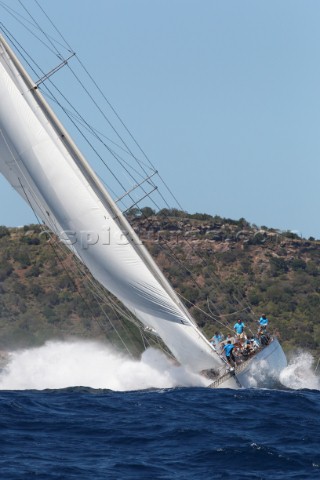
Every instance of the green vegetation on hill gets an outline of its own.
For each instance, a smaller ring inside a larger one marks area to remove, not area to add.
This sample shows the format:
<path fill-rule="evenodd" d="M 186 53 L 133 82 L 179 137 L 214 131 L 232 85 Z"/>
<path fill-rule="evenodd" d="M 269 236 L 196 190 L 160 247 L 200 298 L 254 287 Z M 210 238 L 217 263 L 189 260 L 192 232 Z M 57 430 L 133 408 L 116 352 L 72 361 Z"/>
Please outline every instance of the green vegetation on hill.
<path fill-rule="evenodd" d="M 320 324 L 318 317 L 320 302 L 320 241 L 302 239 L 293 233 L 252 226 L 244 219 L 236 221 L 206 214 L 190 214 L 177 210 L 163 210 L 157 214 L 147 206 L 142 214 L 132 209 L 128 214 L 129 219 L 147 247 L 176 290 L 182 297 L 206 335 L 210 336 L 217 330 L 227 333 L 238 318 L 242 318 L 254 333 L 257 327 L 257 320 L 262 313 L 266 313 L 271 322 L 271 330 L 278 332 L 285 350 L 300 348 L 309 350 L 318 358 L 320 351 Z M 105 303 L 102 309 L 93 293 L 89 276 L 77 274 L 77 265 L 72 254 L 64 248 L 64 252 L 42 233 L 39 225 L 10 229 L 0 226 L 0 348 L 22 347 L 42 344 L 47 339 L 75 336 L 89 338 L 106 338 L 122 347 L 114 326 L 133 352 L 138 353 L 143 347 L 138 329 L 131 323 L 121 323 L 111 306 Z"/>

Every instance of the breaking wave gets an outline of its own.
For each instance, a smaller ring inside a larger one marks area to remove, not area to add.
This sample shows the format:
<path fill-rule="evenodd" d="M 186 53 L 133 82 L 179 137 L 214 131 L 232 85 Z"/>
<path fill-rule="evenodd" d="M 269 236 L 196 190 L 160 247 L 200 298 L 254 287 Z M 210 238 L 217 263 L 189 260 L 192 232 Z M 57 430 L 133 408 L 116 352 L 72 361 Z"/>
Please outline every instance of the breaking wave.
<path fill-rule="evenodd" d="M 288 388 L 296 390 L 301 389 L 309 389 L 320 390 L 320 379 L 316 372 L 315 373 L 314 359 L 310 353 L 304 352 L 300 352 L 292 358 L 289 362 L 288 366 L 281 371 L 279 379 L 281 384 Z"/>
<path fill-rule="evenodd" d="M 108 345 L 93 341 L 49 341 L 43 346 L 9 353 L 7 362 L 0 374 L 0 390 L 51 389 L 57 389 L 78 386 L 90 387 L 97 389 L 110 389 L 116 391 L 126 391 L 153 388 L 171 388 L 179 386 L 205 386 L 205 379 L 199 375 L 195 374 L 180 366 L 174 365 L 163 353 L 158 350 L 150 348 L 143 353 L 140 360 L 135 360 L 116 352 Z"/>

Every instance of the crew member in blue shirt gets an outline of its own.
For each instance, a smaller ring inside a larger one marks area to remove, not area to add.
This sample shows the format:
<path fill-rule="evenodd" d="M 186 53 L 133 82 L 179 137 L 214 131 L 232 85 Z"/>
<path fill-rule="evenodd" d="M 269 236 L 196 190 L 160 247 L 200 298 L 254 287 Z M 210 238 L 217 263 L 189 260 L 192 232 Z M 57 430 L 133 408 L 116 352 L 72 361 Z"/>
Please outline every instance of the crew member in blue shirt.
<path fill-rule="evenodd" d="M 215 332 L 215 333 L 211 340 L 210 341 L 211 344 L 216 346 L 217 345 L 223 340 L 223 336 L 219 332 Z"/>
<path fill-rule="evenodd" d="M 259 332 L 261 332 L 266 331 L 268 324 L 268 319 L 265 314 L 262 314 L 258 322 L 259 324 Z"/>
<path fill-rule="evenodd" d="M 233 362 L 232 364 L 231 359 L 235 364 L 235 358 L 233 354 L 234 345 L 230 343 L 232 342 L 230 341 L 229 340 L 225 346 L 224 345 L 224 350 L 226 357 L 228 363 L 232 366 L 233 366 Z"/>
<path fill-rule="evenodd" d="M 239 337 L 243 337 L 244 335 L 244 330 L 245 324 L 239 319 L 234 326 L 236 333 Z"/>

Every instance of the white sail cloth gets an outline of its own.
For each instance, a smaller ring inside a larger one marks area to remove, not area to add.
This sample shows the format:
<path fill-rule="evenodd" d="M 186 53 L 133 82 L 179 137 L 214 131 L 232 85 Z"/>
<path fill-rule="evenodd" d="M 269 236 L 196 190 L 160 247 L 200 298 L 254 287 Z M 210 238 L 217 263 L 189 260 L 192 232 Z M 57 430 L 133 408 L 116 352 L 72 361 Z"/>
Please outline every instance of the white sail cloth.
<path fill-rule="evenodd" d="M 118 219 L 114 219 L 114 212 L 101 198 L 79 166 L 74 155 L 66 148 L 64 131 L 59 132 L 50 120 L 46 111 L 38 100 L 39 93 L 30 89 L 27 75 L 4 44 L 0 43 L 0 170 L 12 185 L 30 204 L 40 218 L 57 234 L 63 236 L 98 281 L 124 303 L 139 319 L 143 324 L 154 329 L 160 336 L 180 363 L 195 371 L 211 368 L 220 368 L 222 361 L 205 338 L 193 323 L 185 309 L 175 298 L 168 287 L 159 280 L 132 241 L 130 232 L 125 232 Z"/>

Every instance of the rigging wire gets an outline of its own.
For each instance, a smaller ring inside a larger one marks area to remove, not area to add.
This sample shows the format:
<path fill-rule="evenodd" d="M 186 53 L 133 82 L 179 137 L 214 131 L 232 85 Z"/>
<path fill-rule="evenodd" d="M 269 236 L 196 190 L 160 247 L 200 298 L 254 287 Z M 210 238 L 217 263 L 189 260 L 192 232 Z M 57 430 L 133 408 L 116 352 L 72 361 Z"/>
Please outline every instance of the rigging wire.
<path fill-rule="evenodd" d="M 205 259 L 201 258 L 203 262 L 203 260 Z M 191 273 L 190 270 L 189 271 L 188 269 L 189 273 Z M 167 247 L 169 246 L 167 245 L 166 245 Z M 193 248 L 193 247 L 192 246 L 192 248 Z M 172 254 L 172 251 L 171 252 Z M 199 254 L 198 253 L 198 255 L 199 255 Z M 207 263 L 207 265 L 208 265 L 208 264 Z M 238 301 L 239 303 L 239 300 Z"/>
<path fill-rule="evenodd" d="M 110 173 L 113 177 L 119 184 L 124 191 L 126 191 L 125 187 L 122 184 L 110 168 L 98 153 L 92 144 L 90 143 L 81 130 L 74 121 L 71 120 L 74 125 L 82 136 L 101 160 Z M 10 34 L 4 26 L 4 29 L 9 37 L 28 65 L 32 70 L 36 74 L 37 74 L 36 70 L 32 67 L 31 63 L 27 60 L 26 55 L 31 59 L 29 55 L 19 42 Z M 50 78 L 48 80 L 50 83 L 58 92 L 69 105 L 70 103 L 62 93 L 53 83 Z M 64 107 L 58 100 L 50 91 L 46 84 L 45 87 L 51 94 L 54 97 L 57 104 L 62 109 L 60 110 L 64 111 Z M 32 58 L 32 60 L 35 65 L 40 71 L 43 75 L 45 73 L 36 62 Z M 74 109 L 79 116 L 87 124 L 81 115 Z M 112 153 L 111 149 L 107 146 L 105 147 Z M 23 50 L 24 54 L 21 53 Z M 133 203 L 135 201 L 132 199 Z M 71 104 L 72 109 L 73 108 Z"/>
<path fill-rule="evenodd" d="M 95 101 L 90 93 L 68 64 L 68 66 L 77 80 L 82 86 L 91 100 L 102 114 L 107 121 L 119 137 L 123 144 L 127 146 L 122 138 L 115 129 L 111 123 L 107 118 L 98 105 Z M 76 127 L 83 137 L 89 144 L 92 149 L 100 159 L 105 166 L 109 171 L 114 178 L 120 185 L 124 192 L 126 191 L 125 187 L 119 182 L 118 178 L 114 175 L 112 170 L 108 166 L 92 145 L 86 138 L 78 127 L 72 122 Z M 127 173 L 133 180 L 137 182 L 136 180 L 125 167 L 121 163 L 120 159 L 105 143 L 104 145 L 111 154 L 121 165 L 125 169 Z M 40 27 L 38 23 L 25 7 L 23 7 L 29 15 L 33 20 L 33 25 L 36 25 L 46 38 L 53 44 L 48 36 Z M 159 206 L 145 189 L 141 187 L 144 194 L 143 198 L 148 196 L 156 208 L 160 209 Z M 126 152 L 131 154 L 131 155 L 140 166 L 146 175 L 147 173 L 140 162 L 133 154 L 129 148 L 127 148 Z M 50 82 L 58 91 L 58 92 L 71 107 L 76 111 L 75 109 L 61 92 L 51 81 Z M 101 89 L 97 85 L 94 80 L 81 62 L 80 62 L 82 66 L 91 79 L 94 83 L 100 92 L 102 93 Z M 158 189 L 158 193 L 169 209 L 170 207 L 168 203 L 160 191 Z M 112 109 L 123 125 L 125 124 L 120 118 L 108 100 L 105 98 L 108 103 Z M 59 103 L 55 97 L 56 102 L 64 112 L 68 116 L 67 112 L 60 102 Z M 130 198 L 133 203 L 133 205 L 137 205 L 142 199 L 137 200 L 139 201 L 134 201 L 130 195 L 129 199 Z M 57 29 L 55 28 L 68 46 L 70 51 L 72 51 L 70 46 L 65 40 Z M 80 115 L 80 117 L 90 130 L 92 131 L 90 127 L 86 121 Z M 56 48 L 56 52 L 59 58 L 62 58 L 62 56 Z M 154 168 L 149 159 L 147 158 L 150 165 Z M 101 142 L 101 139 L 95 134 L 96 138 L 98 138 Z M 78 116 L 78 118 L 80 113 L 76 112 Z M 37 64 L 37 68 L 41 69 Z M 153 182 L 149 182 L 154 186 Z M 131 207 L 127 207 L 126 210 L 127 210 Z M 44 12 L 43 8 L 40 9 Z M 29 67 L 30 65 L 29 61 L 28 63 Z M 159 179 L 160 177 L 159 173 L 158 175 Z M 53 25 L 51 21 L 49 22 Z M 127 132 L 129 130 L 126 128 Z M 132 166 L 129 167 L 132 168 Z"/>
<path fill-rule="evenodd" d="M 95 297 L 102 312 L 115 332 L 128 353 L 133 356 L 130 350 L 112 321 L 109 315 L 105 310 L 104 304 L 111 306 L 114 312 L 119 314 L 122 320 L 127 319 L 137 327 L 145 340 L 144 345 L 146 344 L 147 339 L 143 332 L 141 324 L 128 310 L 127 314 L 123 307 L 116 302 L 111 293 L 106 291 L 86 270 L 83 263 L 79 261 L 78 257 L 73 254 L 74 265 L 73 272 L 75 275 L 79 274 L 91 284 L 91 294 Z M 93 318 L 98 324 L 103 332 L 105 327 L 94 314 L 91 307 L 81 293 L 70 273 L 70 267 L 66 268 L 63 262 L 63 257 L 67 253 L 58 242 L 54 241 L 54 237 L 47 229 L 45 232 L 51 240 L 50 245 L 53 250 L 56 257 L 70 280 L 74 286 L 83 302 L 85 303 Z M 40 226 L 43 227 L 30 199 L 20 179 L 19 180 L 20 186 Z M 29 190 L 37 207 L 41 212 L 42 208 L 35 192 L 29 184 Z M 173 358 L 171 352 L 165 348 L 163 343 L 157 338 L 155 342 L 160 349 Z M 21 174 L 28 185 L 28 181 L 21 171 Z M 11 152 L 13 160 L 17 163 L 13 152 Z M 126 329 L 124 323 L 123 324 L 124 331 Z M 59 229 L 53 228 L 57 231 Z M 149 340 L 149 347 L 151 345 Z M 60 250 L 60 256 L 58 250 Z"/>
<path fill-rule="evenodd" d="M 152 344 L 157 343 L 158 347 L 168 355 L 172 357 L 171 352 L 164 348 L 163 342 L 162 344 L 157 337 L 156 341 L 150 341 L 151 337 L 154 340 L 154 335 L 147 339 L 144 327 L 139 320 L 134 317 L 132 313 L 121 305 L 113 296 L 110 292 L 109 292 L 89 274 L 83 263 L 75 256 L 74 258 L 73 267 L 71 270 L 75 277 L 81 277 L 84 284 L 94 297 L 96 299 L 101 310 L 108 320 L 110 324 L 120 338 L 121 338 L 119 333 L 105 310 L 104 305 L 109 305 L 115 314 L 119 315 L 118 320 L 126 320 L 135 325 L 138 329 L 141 335 L 144 336 L 144 344 L 148 343 L 148 346 L 152 346 Z M 60 243 L 58 242 L 51 236 L 50 238 L 53 242 L 55 247 L 55 251 L 60 250 L 61 255 L 66 255 L 66 251 Z M 123 330 L 129 332 L 126 327 L 125 323 L 122 323 Z M 103 324 L 96 319 L 101 328 L 104 329 Z M 126 336 L 130 339 L 130 334 Z"/>
<path fill-rule="evenodd" d="M 104 99 L 109 106 L 116 117 L 129 135 L 132 139 L 149 164 L 154 171 L 156 168 L 152 163 L 147 155 L 135 138 L 113 106 L 97 83 L 78 56 L 77 55 L 77 60 L 98 91 Z M 44 14 L 52 26 L 55 30 L 60 36 L 65 43 L 69 50 L 70 51 L 74 51 L 70 45 L 60 31 L 52 21 L 41 6 L 37 0 L 35 2 Z M 171 190 L 163 179 L 159 173 L 159 178 L 178 206 L 183 210 L 183 209 L 179 202 Z M 140 161 L 136 159 L 138 162 Z"/>
<path fill-rule="evenodd" d="M 108 170 L 112 176 L 121 187 L 124 192 L 126 192 L 125 186 L 121 183 L 119 179 L 112 170 L 106 163 L 101 156 L 94 147 L 92 143 L 90 142 L 77 125 L 78 124 L 69 117 L 65 108 L 51 92 L 51 98 L 55 98 L 54 99 L 57 105 L 65 112 L 68 117 L 91 148 L 96 154 L 101 161 Z M 30 62 L 26 59 L 26 55 L 32 60 L 35 65 L 40 71 L 43 75 L 44 72 L 29 55 L 22 46 L 7 30 L 4 26 L 4 29 L 14 45 L 29 66 L 35 74 L 37 74 L 36 70 L 32 66 Z M 52 81 L 49 79 L 51 84 L 58 92 L 61 96 L 75 111 L 77 115 L 77 118 L 81 118 L 91 132 L 91 127 L 79 113 L 70 103 L 67 99 Z M 104 145 L 114 158 L 117 159 L 120 164 L 132 178 L 133 180 L 137 181 L 130 173 L 121 163 L 118 156 L 104 143 Z M 134 205 L 137 203 L 130 195 L 129 197 Z M 50 91 L 47 85 L 44 86 L 50 93 Z M 143 189 L 144 193 L 148 196 L 150 195 Z M 126 210 L 131 207 L 125 206 Z M 153 185 L 153 182 L 149 182 Z M 23 50 L 24 54 L 21 53 Z M 96 134 L 94 135 L 98 138 Z"/>
<path fill-rule="evenodd" d="M 57 54 L 38 36 L 29 28 L 27 27 L 26 23 L 27 23 L 33 27 L 36 28 L 35 24 L 31 22 L 26 18 L 10 7 L 6 3 L 1 0 L 0 1 L 0 5 L 11 16 L 25 29 L 44 46 L 55 55 Z M 55 40 L 58 45 L 60 43 L 56 40 Z M 61 44 L 59 45 L 64 48 L 66 48 Z M 19 19 L 19 17 L 23 19 L 23 21 Z"/>
<path fill-rule="evenodd" d="M 62 57 L 59 52 L 55 44 L 49 37 L 46 33 L 40 26 L 39 24 L 31 14 L 29 10 L 24 6 L 21 0 L 18 0 L 21 6 L 31 18 L 33 23 L 48 41 L 55 51 L 56 55 L 61 59 L 62 59 Z"/>
<path fill-rule="evenodd" d="M 78 292 L 78 293 L 82 300 L 86 305 L 89 310 L 93 313 L 92 309 L 83 296 L 77 287 L 74 280 L 70 275 L 69 270 L 65 266 L 62 259 L 59 255 L 53 241 L 49 243 L 52 248 L 56 257 L 70 280 Z M 106 312 L 104 308 L 99 303 L 99 305 L 110 324 L 116 333 L 121 342 L 130 356 L 132 356 L 131 352 L 122 338 L 114 324 L 111 320 L 109 316 Z M 22 189 L 24 193 L 24 195 L 28 202 L 39 224 L 42 228 L 42 224 L 24 187 L 19 177 L 19 182 Z M 91 317 L 96 320 L 102 330 L 105 330 L 102 325 L 94 315 Z M 53 238 L 50 232 L 46 231 L 50 238 Z M 34 197 L 36 197 L 35 191 L 32 191 Z M 24 177 L 25 181 L 27 179 Z"/>

